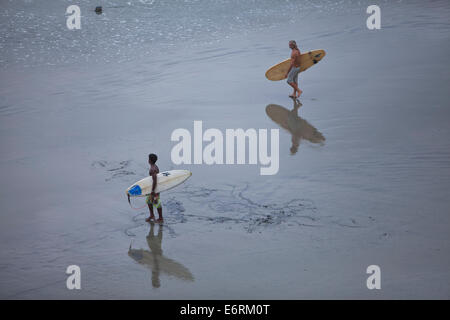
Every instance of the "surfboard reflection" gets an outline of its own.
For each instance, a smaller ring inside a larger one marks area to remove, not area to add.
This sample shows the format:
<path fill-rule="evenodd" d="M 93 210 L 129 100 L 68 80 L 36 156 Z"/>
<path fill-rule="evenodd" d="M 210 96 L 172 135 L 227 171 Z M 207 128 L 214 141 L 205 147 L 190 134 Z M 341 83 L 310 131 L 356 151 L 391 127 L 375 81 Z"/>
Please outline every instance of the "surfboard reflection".
<path fill-rule="evenodd" d="M 163 235 L 163 226 L 159 225 L 157 234 L 155 237 L 155 223 L 151 223 L 150 230 L 146 238 L 150 251 L 142 249 L 135 249 L 129 248 L 128 255 L 137 262 L 151 269 L 152 273 L 152 284 L 154 288 L 160 288 L 160 272 L 186 281 L 194 281 L 194 277 L 188 269 L 180 263 L 165 257 L 161 247 Z"/>
<path fill-rule="evenodd" d="M 301 140 L 303 139 L 315 144 L 323 145 L 325 140 L 324 135 L 307 121 L 298 115 L 298 109 L 303 105 L 297 99 L 293 99 L 294 103 L 293 109 L 289 110 L 279 105 L 273 104 L 267 105 L 266 110 L 267 115 L 276 123 L 291 133 L 292 137 L 291 136 L 292 145 L 290 149 L 291 154 L 293 155 L 297 153 Z"/>

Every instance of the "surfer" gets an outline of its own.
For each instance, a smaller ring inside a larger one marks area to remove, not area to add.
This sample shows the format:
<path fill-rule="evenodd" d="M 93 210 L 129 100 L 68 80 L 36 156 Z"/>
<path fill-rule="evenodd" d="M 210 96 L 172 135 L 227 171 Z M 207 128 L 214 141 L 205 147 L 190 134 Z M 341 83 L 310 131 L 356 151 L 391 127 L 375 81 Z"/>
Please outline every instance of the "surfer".
<path fill-rule="evenodd" d="M 298 88 L 298 75 L 300 71 L 300 55 L 301 55 L 300 51 L 297 46 L 296 42 L 294 40 L 290 40 L 292 41 L 289 41 L 289 46 L 292 51 L 291 56 L 291 64 L 286 74 L 287 82 L 294 90 L 293 94 L 288 97 L 294 98 L 299 98 L 302 92 L 303 91 Z"/>
<path fill-rule="evenodd" d="M 146 219 L 146 222 L 154 221 L 155 219 L 153 208 L 157 209 L 159 217 L 155 222 L 161 223 L 163 222 L 161 201 L 160 198 L 160 194 L 154 192 L 157 185 L 157 174 L 159 173 L 159 169 L 156 163 L 157 159 L 157 155 L 153 154 L 149 154 L 149 161 L 150 167 L 149 174 L 152 178 L 153 181 L 152 186 L 152 191 L 150 195 L 146 197 L 146 202 L 148 206 L 150 213 L 150 217 Z"/>

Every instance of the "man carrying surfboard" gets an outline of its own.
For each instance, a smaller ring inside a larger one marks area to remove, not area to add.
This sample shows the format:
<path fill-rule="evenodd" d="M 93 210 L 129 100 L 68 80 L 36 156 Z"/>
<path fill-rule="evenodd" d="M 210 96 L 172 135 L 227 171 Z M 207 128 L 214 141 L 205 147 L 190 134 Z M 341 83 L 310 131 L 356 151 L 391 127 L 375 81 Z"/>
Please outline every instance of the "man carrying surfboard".
<path fill-rule="evenodd" d="M 159 217 L 155 222 L 161 223 L 163 222 L 161 201 L 160 198 L 160 194 L 154 192 L 156 188 L 157 184 L 157 174 L 159 173 L 159 169 L 156 163 L 157 159 L 157 155 L 153 154 L 149 154 L 149 161 L 150 167 L 149 174 L 152 178 L 153 183 L 152 184 L 152 190 L 151 194 L 147 196 L 146 200 L 150 213 L 150 217 L 146 219 L 146 222 L 154 221 L 155 219 L 153 208 L 157 209 Z"/>
<path fill-rule="evenodd" d="M 291 63 L 289 68 L 286 74 L 287 80 L 287 82 L 294 90 L 293 94 L 288 97 L 294 98 L 298 98 L 301 94 L 302 92 L 303 91 L 298 88 L 298 75 L 300 71 L 300 58 L 301 54 L 299 50 L 295 41 L 291 40 L 290 42 L 289 40 L 289 46 L 292 51 L 291 56 Z"/>

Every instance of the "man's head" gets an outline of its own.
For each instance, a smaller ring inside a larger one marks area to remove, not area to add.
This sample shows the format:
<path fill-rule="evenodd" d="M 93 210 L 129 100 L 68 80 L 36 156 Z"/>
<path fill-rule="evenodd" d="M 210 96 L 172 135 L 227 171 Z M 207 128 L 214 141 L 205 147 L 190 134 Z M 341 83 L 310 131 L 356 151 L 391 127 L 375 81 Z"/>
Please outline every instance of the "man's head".
<path fill-rule="evenodd" d="M 289 41 L 289 47 L 292 49 L 298 48 L 297 47 L 296 41 L 292 40 Z"/>
<path fill-rule="evenodd" d="M 158 158 L 156 154 L 149 154 L 149 163 L 151 164 L 155 164 Z"/>

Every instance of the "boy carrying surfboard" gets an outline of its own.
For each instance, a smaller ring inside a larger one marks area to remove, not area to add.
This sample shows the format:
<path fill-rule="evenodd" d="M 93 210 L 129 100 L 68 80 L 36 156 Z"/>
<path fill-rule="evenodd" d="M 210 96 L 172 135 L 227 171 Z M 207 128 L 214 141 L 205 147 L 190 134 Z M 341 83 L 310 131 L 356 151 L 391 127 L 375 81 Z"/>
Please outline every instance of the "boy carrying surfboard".
<path fill-rule="evenodd" d="M 288 97 L 295 98 L 299 98 L 302 92 L 303 91 L 298 88 L 298 75 L 300 71 L 300 58 L 301 54 L 299 50 L 295 41 L 291 40 L 290 42 L 289 40 L 289 46 L 292 51 L 291 56 L 291 63 L 289 68 L 286 74 L 287 82 L 294 90 L 293 94 Z"/>
<path fill-rule="evenodd" d="M 153 183 L 152 184 L 152 190 L 151 194 L 147 196 L 146 200 L 150 213 L 150 217 L 145 220 L 146 222 L 155 221 L 155 217 L 154 213 L 153 208 L 157 209 L 159 217 L 155 222 L 163 223 L 162 210 L 160 194 L 154 192 L 156 188 L 157 184 L 157 174 L 159 173 L 159 169 L 156 163 L 157 159 L 158 159 L 156 154 L 149 154 L 149 161 L 150 167 L 149 174 L 152 178 Z"/>

